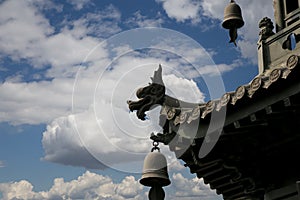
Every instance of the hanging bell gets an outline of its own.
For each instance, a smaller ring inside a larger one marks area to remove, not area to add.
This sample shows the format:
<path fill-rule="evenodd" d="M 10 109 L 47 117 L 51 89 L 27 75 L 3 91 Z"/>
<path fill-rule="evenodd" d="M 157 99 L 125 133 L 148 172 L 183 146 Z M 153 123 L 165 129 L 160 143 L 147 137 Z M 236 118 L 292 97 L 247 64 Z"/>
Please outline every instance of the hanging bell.
<path fill-rule="evenodd" d="M 145 186 L 153 187 L 157 186 L 161 187 L 169 185 L 171 183 L 168 174 L 167 167 L 167 163 L 166 159 L 164 155 L 158 151 L 159 152 L 154 152 L 153 149 L 152 150 L 145 158 L 144 162 L 142 178 L 140 179 L 140 183 Z"/>
<path fill-rule="evenodd" d="M 240 28 L 244 25 L 244 21 L 243 21 L 241 9 L 239 5 L 234 2 L 236 1 L 232 0 L 231 1 L 225 8 L 224 11 L 224 19 L 222 24 L 223 28 L 227 29 Z"/>

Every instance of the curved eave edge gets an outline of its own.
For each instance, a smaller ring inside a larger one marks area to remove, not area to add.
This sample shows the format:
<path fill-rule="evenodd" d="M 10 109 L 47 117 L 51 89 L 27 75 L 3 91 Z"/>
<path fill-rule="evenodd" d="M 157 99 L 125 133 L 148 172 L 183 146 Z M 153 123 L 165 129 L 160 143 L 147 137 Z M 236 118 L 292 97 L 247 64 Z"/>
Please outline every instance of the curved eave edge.
<path fill-rule="evenodd" d="M 239 86 L 236 90 L 232 92 L 228 92 L 222 95 L 220 99 L 211 100 L 203 104 L 194 104 L 194 107 L 174 106 L 168 103 L 167 99 L 162 106 L 161 115 L 164 115 L 168 120 L 173 122 L 175 126 L 185 123 L 189 123 L 200 118 L 205 119 L 211 113 L 215 111 L 218 112 L 226 107 L 230 104 L 233 106 L 239 102 L 247 98 L 251 98 L 257 93 L 262 90 L 267 89 L 276 82 L 281 79 L 287 79 L 295 67 L 299 65 L 298 56 L 292 55 L 287 61 L 286 65 L 283 67 L 272 68 L 257 76 L 248 84 Z M 166 96 L 165 99 L 172 98 L 167 96 Z M 294 60 L 291 64 L 290 60 Z M 179 102 L 181 100 L 176 100 Z"/>

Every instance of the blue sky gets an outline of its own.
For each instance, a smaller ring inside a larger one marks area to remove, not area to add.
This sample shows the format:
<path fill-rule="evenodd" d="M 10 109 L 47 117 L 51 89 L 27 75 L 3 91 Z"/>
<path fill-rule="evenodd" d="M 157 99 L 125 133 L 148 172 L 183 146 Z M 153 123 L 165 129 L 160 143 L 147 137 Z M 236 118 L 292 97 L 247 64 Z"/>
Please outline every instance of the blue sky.
<path fill-rule="evenodd" d="M 168 89 L 168 94 L 187 101 L 200 102 L 219 97 L 226 91 L 235 90 L 239 85 L 247 83 L 258 74 L 256 45 L 259 31 L 258 23 L 265 15 L 273 19 L 272 1 L 242 0 L 237 1 L 242 8 L 245 25 L 238 33 L 237 47 L 229 43 L 228 31 L 221 28 L 223 10 L 229 1 L 193 0 L 137 0 L 125 1 L 67 0 L 63 1 L 23 0 L 1 0 L 0 5 L 0 154 L 0 198 L 5 199 L 120 199 L 146 199 L 148 188 L 142 187 L 138 182 L 143 160 L 151 148 L 149 133 L 162 130 L 158 125 L 158 110 L 151 111 L 146 122 L 139 121 L 133 113 L 129 113 L 126 103 L 127 99 L 136 99 L 135 91 L 149 82 L 154 70 L 162 63 L 163 69 L 163 78 Z M 172 184 L 166 188 L 167 199 L 222 199 L 199 179 L 195 178 L 174 156 L 167 147 L 161 147 L 169 162 L 169 173 Z"/>

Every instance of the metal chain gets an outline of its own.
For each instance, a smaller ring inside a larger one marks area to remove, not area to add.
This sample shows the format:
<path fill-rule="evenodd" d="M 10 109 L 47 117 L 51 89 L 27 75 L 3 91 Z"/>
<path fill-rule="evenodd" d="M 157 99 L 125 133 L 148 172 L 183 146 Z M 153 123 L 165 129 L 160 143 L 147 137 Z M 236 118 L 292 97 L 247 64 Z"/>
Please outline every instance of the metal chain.
<path fill-rule="evenodd" d="M 154 150 L 158 150 L 156 151 L 160 152 L 160 148 L 158 147 L 159 143 L 160 142 L 154 141 L 153 140 L 152 146 L 153 144 L 153 148 L 151 150 L 152 153 Z"/>

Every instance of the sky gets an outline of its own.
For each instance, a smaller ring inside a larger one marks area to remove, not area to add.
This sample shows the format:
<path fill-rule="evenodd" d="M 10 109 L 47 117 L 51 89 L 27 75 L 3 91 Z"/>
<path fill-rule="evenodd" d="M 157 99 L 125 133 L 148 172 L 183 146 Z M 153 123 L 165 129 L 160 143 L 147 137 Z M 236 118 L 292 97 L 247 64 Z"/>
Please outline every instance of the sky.
<path fill-rule="evenodd" d="M 139 200 L 146 199 L 149 188 L 139 185 L 144 157 L 151 151 L 150 133 L 162 131 L 158 124 L 159 108 L 147 113 L 147 120 L 141 121 L 128 108 L 126 101 L 130 99 L 136 100 L 135 90 L 148 84 L 153 73 L 161 63 L 163 70 L 163 79 L 167 89 L 167 94 L 186 101 L 195 102 L 203 102 L 220 97 L 223 93 L 234 90 L 240 85 L 249 83 L 258 73 L 257 60 L 258 22 L 265 16 L 273 19 L 272 0 L 237 0 L 242 9 L 245 26 L 238 30 L 237 48 L 230 42 L 228 31 L 221 27 L 224 8 L 230 1 L 192 0 L 110 0 L 51 0 L 0 0 L 0 199 L 66 199 Z M 193 174 L 191 174 L 166 146 L 160 145 L 161 151 L 167 158 L 171 185 L 166 187 L 166 199 L 191 200 L 195 199 L 212 200 L 223 198 Z"/>

